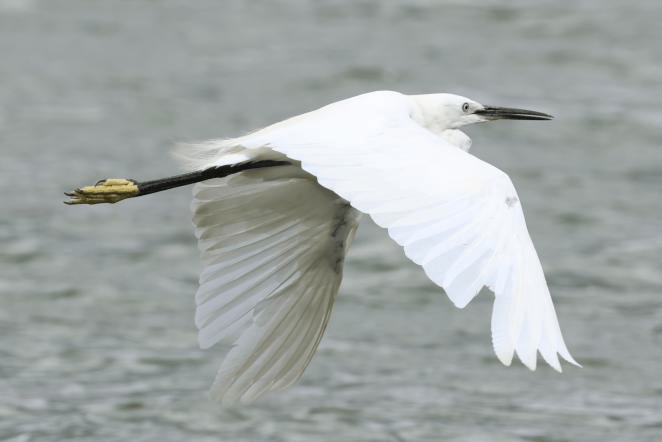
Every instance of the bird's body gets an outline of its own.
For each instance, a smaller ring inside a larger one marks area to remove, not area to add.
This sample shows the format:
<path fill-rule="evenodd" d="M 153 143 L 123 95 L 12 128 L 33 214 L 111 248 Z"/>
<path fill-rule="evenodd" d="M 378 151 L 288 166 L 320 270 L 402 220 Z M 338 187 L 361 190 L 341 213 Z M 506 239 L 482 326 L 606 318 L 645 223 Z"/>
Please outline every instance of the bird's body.
<path fill-rule="evenodd" d="M 410 96 L 384 90 L 347 99 L 234 139 L 216 140 L 181 148 L 177 153 L 190 173 L 233 166 L 238 172 L 199 183 L 194 188 L 193 218 L 204 265 L 196 298 L 200 346 L 207 348 L 221 341 L 233 344 L 221 365 L 211 395 L 222 400 L 251 400 L 288 387 L 300 377 L 312 357 L 326 327 L 341 280 L 344 259 L 363 213 L 369 214 L 403 248 L 408 258 L 422 266 L 429 278 L 443 288 L 457 307 L 464 307 L 485 285 L 496 294 L 491 329 L 495 353 L 508 366 L 515 351 L 526 366 L 535 370 L 538 350 L 547 362 L 560 372 L 557 353 L 574 364 L 562 337 L 541 266 L 526 228 L 518 196 L 509 178 L 503 172 L 467 153 L 472 141 L 458 129 L 464 125 L 499 118 L 522 119 L 550 119 L 549 115 L 516 109 L 486 107 L 472 100 L 449 94 Z M 241 165 L 269 161 L 276 166 L 241 170 Z"/>

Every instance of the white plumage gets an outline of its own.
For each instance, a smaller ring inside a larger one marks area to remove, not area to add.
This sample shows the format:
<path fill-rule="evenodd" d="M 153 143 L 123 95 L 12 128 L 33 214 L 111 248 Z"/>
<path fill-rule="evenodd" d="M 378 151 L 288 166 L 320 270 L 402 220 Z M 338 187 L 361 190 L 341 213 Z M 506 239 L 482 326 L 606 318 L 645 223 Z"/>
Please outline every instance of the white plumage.
<path fill-rule="evenodd" d="M 370 215 L 403 248 L 407 257 L 422 267 L 429 278 L 443 288 L 456 306 L 463 308 L 485 285 L 496 294 L 491 326 L 494 349 L 501 362 L 510 365 L 514 351 L 531 370 L 535 370 L 537 351 L 555 370 L 562 370 L 557 355 L 576 365 L 565 346 L 541 266 L 527 230 L 519 199 L 510 179 L 503 172 L 467 153 L 472 141 L 458 128 L 464 125 L 499 118 L 524 119 L 548 119 L 546 114 L 514 109 L 486 107 L 474 101 L 451 94 L 410 96 L 384 91 L 360 95 L 284 121 L 242 137 L 183 147 L 178 153 L 187 169 L 194 170 L 266 159 L 291 161 L 292 165 L 255 169 L 197 184 L 194 190 L 193 217 L 204 267 L 196 297 L 200 347 L 207 348 L 221 341 L 233 344 L 222 363 L 212 390 L 212 397 L 223 400 L 249 400 L 289 387 L 300 377 L 313 356 L 328 321 L 341 280 L 343 260 L 357 228 L 362 212 Z"/>

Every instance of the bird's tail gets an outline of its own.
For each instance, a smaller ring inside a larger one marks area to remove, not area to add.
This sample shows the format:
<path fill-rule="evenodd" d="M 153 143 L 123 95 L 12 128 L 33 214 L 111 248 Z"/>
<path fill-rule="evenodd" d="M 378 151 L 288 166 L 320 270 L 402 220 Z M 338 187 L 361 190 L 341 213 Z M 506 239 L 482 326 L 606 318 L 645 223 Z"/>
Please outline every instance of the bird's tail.
<path fill-rule="evenodd" d="M 236 144 L 233 139 L 227 139 L 225 140 L 210 140 L 199 143 L 179 144 L 173 153 L 174 156 L 185 171 L 194 171 L 204 169 L 209 167 L 233 164 L 244 162 L 251 159 L 250 152 L 241 146 Z"/>
<path fill-rule="evenodd" d="M 248 148 L 244 146 L 241 138 L 221 139 L 211 140 L 199 143 L 183 144 L 178 145 L 173 154 L 182 167 L 186 171 L 194 171 L 203 170 L 209 168 L 243 163 L 251 161 L 269 160 L 280 161 L 288 160 L 286 156 L 265 146 L 256 148 Z"/>

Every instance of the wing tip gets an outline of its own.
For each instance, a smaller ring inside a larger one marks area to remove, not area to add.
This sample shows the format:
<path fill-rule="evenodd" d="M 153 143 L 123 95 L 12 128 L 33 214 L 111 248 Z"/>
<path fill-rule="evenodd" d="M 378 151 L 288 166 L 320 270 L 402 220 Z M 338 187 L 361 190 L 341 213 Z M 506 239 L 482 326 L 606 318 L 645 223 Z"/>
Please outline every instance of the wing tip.
<path fill-rule="evenodd" d="M 517 351 L 518 358 L 523 364 L 525 366 L 531 371 L 535 371 L 537 367 L 537 350 L 526 352 Z"/>
<path fill-rule="evenodd" d="M 526 355 L 522 355 L 517 351 L 518 358 L 522 363 L 525 366 L 531 371 L 535 371 L 537 367 L 537 355 L 540 354 L 545 362 L 558 373 L 562 373 L 563 369 L 560 361 L 558 357 L 559 355 L 567 362 L 579 368 L 584 368 L 566 351 L 559 350 L 561 351 L 555 352 L 551 355 L 546 355 L 542 352 L 536 351 L 532 357 Z M 497 356 L 502 363 L 507 366 L 510 366 L 511 361 L 506 360 L 506 363 L 497 353 Z"/>
<path fill-rule="evenodd" d="M 493 340 L 493 345 L 494 351 L 497 357 L 501 363 L 505 366 L 511 366 L 514 353 L 514 348 L 510 349 L 507 347 L 499 346 L 496 340 Z"/>
<path fill-rule="evenodd" d="M 564 347 L 559 353 L 564 360 L 573 365 L 579 368 L 583 368 L 583 366 L 574 359 L 570 354 L 566 348 L 565 350 L 565 345 Z"/>
<path fill-rule="evenodd" d="M 570 354 L 561 338 L 560 346 L 553 349 L 545 348 L 545 346 L 524 348 L 520 345 L 516 346 L 507 345 L 507 342 L 503 342 L 499 340 L 493 340 L 494 352 L 501 363 L 506 366 L 510 366 L 515 353 L 524 366 L 534 372 L 537 367 L 538 353 L 545 362 L 557 372 L 562 373 L 562 366 L 559 356 L 564 360 L 569 363 L 582 369 L 582 366 Z"/>
<path fill-rule="evenodd" d="M 562 367 L 558 357 L 558 353 L 554 352 L 551 358 L 545 358 L 543 355 L 543 358 L 547 363 L 550 366 L 556 371 L 559 373 L 562 373 Z"/>

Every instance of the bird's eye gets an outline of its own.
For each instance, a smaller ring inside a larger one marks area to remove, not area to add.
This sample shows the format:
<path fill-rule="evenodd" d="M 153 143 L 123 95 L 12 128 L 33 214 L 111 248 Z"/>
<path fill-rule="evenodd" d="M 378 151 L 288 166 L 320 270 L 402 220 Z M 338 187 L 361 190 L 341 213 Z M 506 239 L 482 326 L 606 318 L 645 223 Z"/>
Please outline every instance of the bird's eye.
<path fill-rule="evenodd" d="M 470 109 L 470 107 L 469 103 L 464 103 L 462 106 L 462 108 L 463 112 L 468 113 Z"/>

